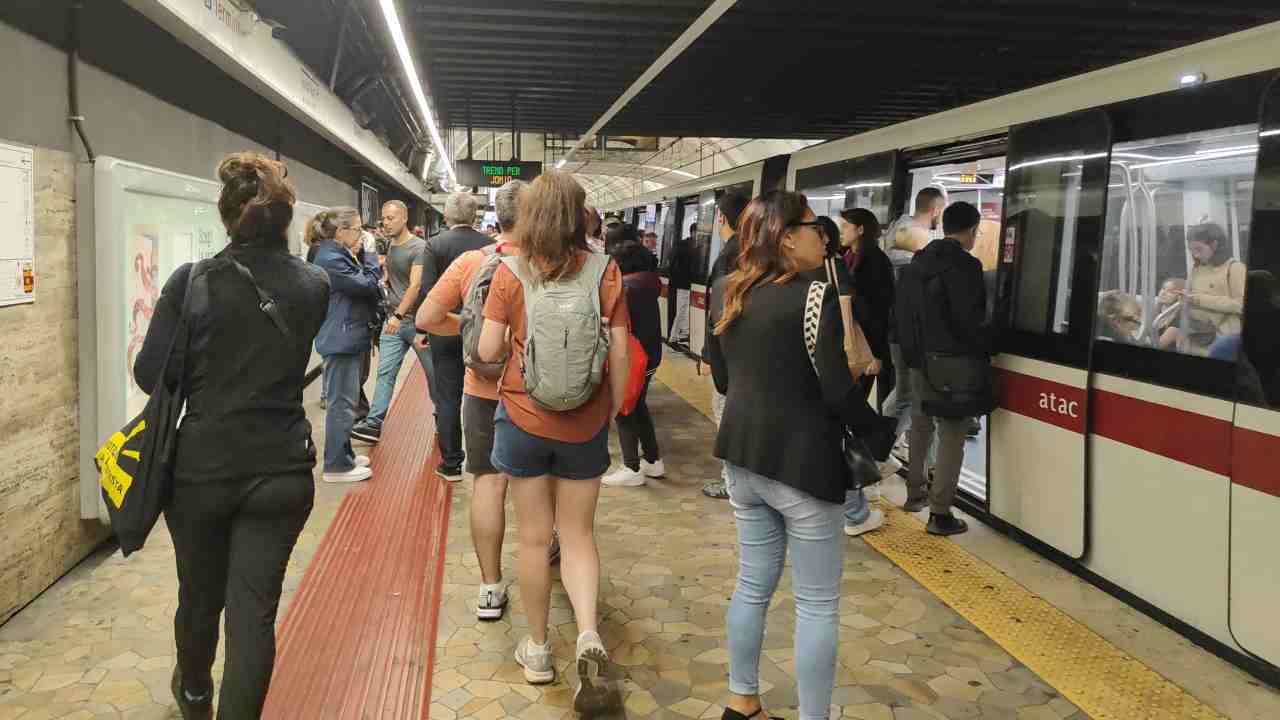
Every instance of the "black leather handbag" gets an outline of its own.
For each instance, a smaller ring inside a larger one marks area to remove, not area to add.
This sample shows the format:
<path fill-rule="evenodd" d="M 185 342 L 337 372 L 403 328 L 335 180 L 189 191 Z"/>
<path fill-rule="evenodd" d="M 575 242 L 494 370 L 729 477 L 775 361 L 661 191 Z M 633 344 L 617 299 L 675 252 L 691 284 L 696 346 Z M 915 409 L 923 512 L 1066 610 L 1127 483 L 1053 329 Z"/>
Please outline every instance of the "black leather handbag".
<path fill-rule="evenodd" d="M 849 471 L 854 488 L 863 488 L 879 482 L 881 478 L 878 465 L 864 440 L 846 426 L 841 426 L 842 452 L 845 464 Z M 810 285 L 806 302 L 804 322 L 804 336 L 807 352 L 815 373 L 820 376 L 815 355 L 820 323 L 822 305 L 828 284 L 814 280 Z"/>

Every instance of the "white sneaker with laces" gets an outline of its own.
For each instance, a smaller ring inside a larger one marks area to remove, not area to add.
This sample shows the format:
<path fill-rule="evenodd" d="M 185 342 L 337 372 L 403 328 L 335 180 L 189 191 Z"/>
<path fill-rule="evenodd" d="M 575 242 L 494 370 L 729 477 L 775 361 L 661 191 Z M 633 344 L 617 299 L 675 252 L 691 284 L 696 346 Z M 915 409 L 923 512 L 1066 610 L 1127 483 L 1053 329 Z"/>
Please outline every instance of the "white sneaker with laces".
<path fill-rule="evenodd" d="M 371 463 L 370 458 L 365 455 L 356 455 L 354 460 L 356 468 L 370 467 Z"/>
<path fill-rule="evenodd" d="M 356 466 L 345 472 L 325 472 L 323 476 L 323 480 L 328 483 L 346 483 L 357 482 L 369 479 L 372 475 L 372 471 L 367 467 Z"/>
<path fill-rule="evenodd" d="M 646 478 L 640 471 L 631 469 L 624 466 L 616 471 L 604 477 L 602 482 L 605 486 L 614 487 L 636 487 L 646 485 Z"/>
<path fill-rule="evenodd" d="M 648 478 L 661 478 L 665 476 L 665 466 L 663 460 L 659 459 L 652 464 L 642 459 L 640 465 L 640 470 L 641 474 Z"/>
<path fill-rule="evenodd" d="M 852 537 L 856 537 L 860 535 L 877 529 L 883 525 L 884 521 L 884 515 L 882 511 L 878 509 L 872 509 L 867 519 L 857 525 L 850 525 L 846 524 L 844 530 L 846 535 Z"/>
<path fill-rule="evenodd" d="M 555 671 L 550 642 L 542 646 L 535 645 L 530 637 L 526 636 L 515 649 L 515 660 L 523 668 L 526 681 L 532 684 L 545 684 L 553 682 L 555 678 Z"/>
<path fill-rule="evenodd" d="M 489 621 L 501 619 L 508 602 L 507 583 L 500 581 L 495 584 L 481 584 L 479 588 L 476 614 L 478 619 Z"/>
<path fill-rule="evenodd" d="M 598 634 L 590 631 L 581 633 L 577 641 L 577 671 L 580 683 L 575 692 L 573 706 L 576 713 L 583 718 L 592 718 L 603 717 L 612 709 L 621 709 L 621 697 L 617 690 L 610 686 L 608 655 Z"/>

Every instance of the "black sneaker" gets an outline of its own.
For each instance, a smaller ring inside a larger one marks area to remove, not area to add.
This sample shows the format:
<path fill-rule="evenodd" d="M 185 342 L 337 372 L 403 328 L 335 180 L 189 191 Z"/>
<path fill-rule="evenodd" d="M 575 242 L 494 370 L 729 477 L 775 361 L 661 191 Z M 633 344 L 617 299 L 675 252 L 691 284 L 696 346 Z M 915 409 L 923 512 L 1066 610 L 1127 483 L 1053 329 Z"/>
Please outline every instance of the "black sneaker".
<path fill-rule="evenodd" d="M 351 436 L 356 439 L 375 444 L 379 442 L 381 432 L 380 427 L 376 427 L 366 423 L 359 423 L 352 428 L 351 432 Z"/>
<path fill-rule="evenodd" d="M 906 512 L 915 513 L 924 509 L 928 504 L 928 497 L 924 496 L 912 497 L 911 494 L 901 508 Z"/>
<path fill-rule="evenodd" d="M 461 465 L 453 466 L 441 464 L 436 471 L 439 476 L 447 481 L 452 483 L 461 481 L 463 475 Z"/>
<path fill-rule="evenodd" d="M 942 536 L 946 536 L 960 534 L 967 531 L 967 523 L 963 520 L 955 517 L 949 514 L 943 515 L 931 514 L 926 530 L 929 534 Z"/>
<path fill-rule="evenodd" d="M 211 720 L 213 716 L 212 712 L 213 704 L 213 693 L 211 692 L 201 698 L 194 700 L 188 698 L 182 686 L 180 668 L 175 666 L 171 681 L 171 690 L 177 704 L 182 720 Z"/>

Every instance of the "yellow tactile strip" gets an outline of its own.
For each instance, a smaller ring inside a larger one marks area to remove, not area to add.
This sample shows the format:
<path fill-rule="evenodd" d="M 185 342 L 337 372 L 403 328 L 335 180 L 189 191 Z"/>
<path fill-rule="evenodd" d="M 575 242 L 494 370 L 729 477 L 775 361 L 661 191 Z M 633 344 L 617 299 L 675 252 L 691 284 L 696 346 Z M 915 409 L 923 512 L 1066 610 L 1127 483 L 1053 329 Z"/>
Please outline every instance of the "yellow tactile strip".
<path fill-rule="evenodd" d="M 866 541 L 1087 714 L 1098 720 L 1162 720 L 1170 718 L 1203 719 L 1224 717 L 1065 613 L 954 543 L 925 533 L 921 522 L 911 515 L 886 505 L 886 523 L 879 531 L 862 536 Z"/>
<path fill-rule="evenodd" d="M 1098 720 L 1165 720 L 1172 718 L 1193 720 L 1225 717 L 996 569 L 946 539 L 928 535 L 918 519 L 882 502 L 887 519 L 880 531 L 861 536 L 872 546 L 1087 714 Z M 697 375 L 693 361 L 668 354 L 655 377 L 698 411 L 711 418 L 710 381 L 706 374 Z"/>

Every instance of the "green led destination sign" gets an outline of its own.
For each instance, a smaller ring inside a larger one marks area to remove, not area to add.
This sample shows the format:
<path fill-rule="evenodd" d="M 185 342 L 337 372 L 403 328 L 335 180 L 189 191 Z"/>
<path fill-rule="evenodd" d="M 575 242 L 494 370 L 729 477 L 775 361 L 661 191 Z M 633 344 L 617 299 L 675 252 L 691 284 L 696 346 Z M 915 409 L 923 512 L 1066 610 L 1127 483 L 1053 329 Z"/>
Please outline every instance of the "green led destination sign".
<path fill-rule="evenodd" d="M 500 187 L 509 181 L 515 179 L 531 182 L 542 173 L 542 162 L 504 161 L 458 160 L 456 168 L 458 184 L 464 186 L 475 186 L 483 188 Z"/>

